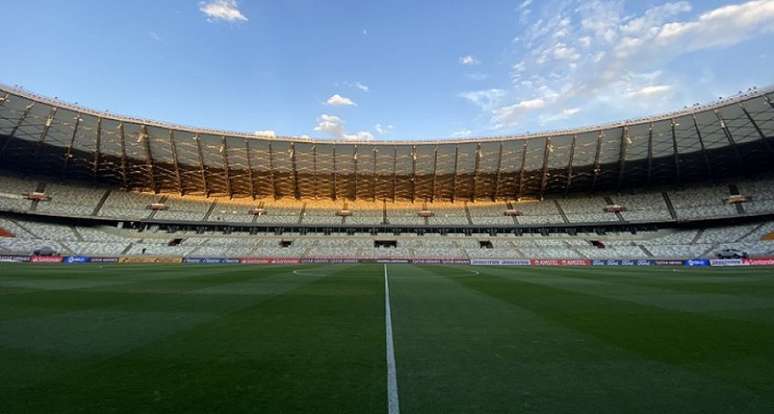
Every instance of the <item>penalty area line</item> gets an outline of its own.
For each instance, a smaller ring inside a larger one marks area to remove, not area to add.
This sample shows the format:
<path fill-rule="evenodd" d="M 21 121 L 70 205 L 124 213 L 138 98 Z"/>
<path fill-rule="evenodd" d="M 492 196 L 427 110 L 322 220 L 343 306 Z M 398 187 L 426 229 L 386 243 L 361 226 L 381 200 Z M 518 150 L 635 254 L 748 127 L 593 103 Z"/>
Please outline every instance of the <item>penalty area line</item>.
<path fill-rule="evenodd" d="M 399 405 L 398 388 L 396 370 L 396 363 L 394 349 L 390 300 L 389 286 L 387 265 L 384 263 L 385 302 L 385 316 L 386 338 L 386 353 L 387 375 L 388 409 L 388 414 L 399 414 L 400 410 Z"/>

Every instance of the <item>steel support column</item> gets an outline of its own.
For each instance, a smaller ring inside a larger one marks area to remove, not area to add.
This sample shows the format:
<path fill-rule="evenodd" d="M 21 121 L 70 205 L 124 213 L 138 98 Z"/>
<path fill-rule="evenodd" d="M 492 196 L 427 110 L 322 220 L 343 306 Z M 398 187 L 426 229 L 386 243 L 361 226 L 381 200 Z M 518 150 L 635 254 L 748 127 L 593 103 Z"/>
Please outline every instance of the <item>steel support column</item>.
<path fill-rule="evenodd" d="M 32 103 L 26 106 L 21 116 L 7 137 L 6 137 L 2 147 L 0 149 L 0 159 L 5 158 L 5 152 L 11 140 L 15 139 L 16 134 L 18 130 L 25 121 L 29 114 L 31 110 L 36 104 Z"/>
<path fill-rule="evenodd" d="M 101 160 L 101 152 L 102 130 L 102 118 L 98 118 L 97 123 L 97 127 L 95 143 L 95 151 L 93 165 L 93 169 L 92 173 L 95 178 L 98 173 L 99 169 L 99 165 Z"/>
<path fill-rule="evenodd" d="M 57 110 L 57 108 L 53 107 L 48 116 L 45 123 L 44 128 L 40 136 L 34 153 L 34 157 L 37 158 L 39 153 L 43 146 L 47 137 L 50 128 L 54 121 Z"/>
<path fill-rule="evenodd" d="M 455 145 L 454 167 L 453 171 L 452 188 L 451 201 L 454 202 L 456 197 L 457 179 L 458 172 L 459 150 L 459 145 Z"/>
<path fill-rule="evenodd" d="M 316 200 L 319 195 L 319 181 L 317 163 L 317 146 L 313 144 L 312 148 L 313 156 L 313 196 Z"/>
<path fill-rule="evenodd" d="M 676 138 L 676 124 L 673 118 L 671 121 L 671 132 L 673 144 L 674 160 L 675 169 L 676 175 L 676 181 L 679 185 L 681 182 L 681 175 L 679 159 L 679 152 L 677 143 Z"/>
<path fill-rule="evenodd" d="M 149 169 L 150 177 L 150 181 L 151 187 L 154 193 L 158 194 L 159 192 L 158 184 L 155 175 L 155 165 L 154 160 L 152 154 L 150 143 L 150 137 L 147 130 L 147 126 L 143 125 L 141 129 L 140 139 L 144 141 L 144 145 L 146 152 L 146 162 Z M 101 123 L 101 118 L 98 122 L 98 127 Z M 97 135 L 99 140 L 99 133 L 98 135 Z"/>
<path fill-rule="evenodd" d="M 299 181 L 297 163 L 297 157 L 296 152 L 295 143 L 291 142 L 290 145 L 291 157 L 291 161 L 293 173 L 294 185 L 294 196 L 296 200 L 300 200 L 301 196 L 299 186 Z"/>
<path fill-rule="evenodd" d="M 337 199 L 337 175 L 336 170 L 337 172 L 336 159 L 336 148 L 335 143 L 332 148 L 332 155 L 333 159 L 332 168 L 332 199 L 335 200 Z"/>
<path fill-rule="evenodd" d="M 494 203 L 499 195 L 499 190 L 501 175 L 502 162 L 503 148 L 503 142 L 499 142 L 499 147 L 497 163 L 495 177 L 494 190 L 491 198 Z"/>
<path fill-rule="evenodd" d="M 63 166 L 63 174 L 65 174 L 69 165 L 70 159 L 73 157 L 72 152 L 74 144 L 75 139 L 78 133 L 81 119 L 81 114 L 77 113 L 75 117 L 75 121 L 73 131 L 71 135 L 70 140 L 65 152 Z"/>
<path fill-rule="evenodd" d="M 543 199 L 547 185 L 548 181 L 549 174 L 548 161 L 549 163 L 550 154 L 552 151 L 551 138 L 549 137 L 545 139 L 544 148 L 544 153 L 542 171 L 540 191 L 540 198 Z"/>
<path fill-rule="evenodd" d="M 434 202 L 435 198 L 436 189 L 437 181 L 437 167 L 438 153 L 438 149 L 437 144 L 434 148 L 433 169 L 432 185 L 431 194 L 431 202 Z"/>
<path fill-rule="evenodd" d="M 697 120 L 694 113 L 692 116 L 694 126 L 700 145 L 702 156 L 704 160 L 707 175 L 707 179 L 712 177 L 712 169 L 710 160 L 707 152 L 705 146 L 702 134 L 700 129 L 699 129 Z"/>
<path fill-rule="evenodd" d="M 629 126 L 624 126 L 623 128 L 620 146 L 619 165 L 619 173 L 617 185 L 617 190 L 621 189 L 624 179 L 626 159 L 626 153 L 629 142 L 631 139 L 629 133 Z"/>
<path fill-rule="evenodd" d="M 176 146 L 175 139 L 174 130 L 170 128 L 169 133 L 169 138 L 170 150 L 172 154 L 178 190 L 180 196 L 184 196 L 184 192 L 182 184 L 182 178 L 180 170 L 179 159 Z"/>
<path fill-rule="evenodd" d="M 770 141 L 769 143 L 769 138 L 765 135 L 757 123 L 748 111 L 744 106 L 740 104 L 740 107 L 748 119 L 751 123 L 758 134 L 762 143 L 770 156 L 774 157 L 774 148 L 772 148 Z"/>
<path fill-rule="evenodd" d="M 416 192 L 416 163 L 417 157 L 416 146 L 412 146 L 411 154 L 412 160 L 412 166 L 411 189 L 411 198 L 412 204 L 415 200 Z"/>
<path fill-rule="evenodd" d="M 353 200 L 357 200 L 358 178 L 357 172 L 358 162 L 358 146 L 354 144 L 353 153 L 353 175 L 354 173 L 353 180 L 353 197 L 352 195 Z"/>
<path fill-rule="evenodd" d="M 566 183 L 565 194 L 569 193 L 572 184 L 573 178 L 573 165 L 576 147 L 577 135 L 573 135 L 570 152 L 569 159 L 567 167 L 567 172 Z"/>
<path fill-rule="evenodd" d="M 276 201 L 278 198 L 278 194 L 273 160 L 273 150 L 271 142 L 269 142 L 268 147 L 269 168 L 270 174 L 270 180 L 272 196 Z"/>
<path fill-rule="evenodd" d="M 393 177 L 392 196 L 393 204 L 396 200 L 397 184 L 397 147 L 393 147 Z"/>
<path fill-rule="evenodd" d="M 377 198 L 376 189 L 377 163 L 378 149 L 374 148 L 372 151 L 372 161 L 373 159 L 372 168 L 371 184 L 372 196 L 372 201 L 375 202 Z"/>
<path fill-rule="evenodd" d="M 226 136 L 222 136 L 222 151 L 224 170 L 225 176 L 226 192 L 230 199 L 233 198 L 233 194 L 232 190 L 230 166 L 228 156 L 228 146 Z"/>
<path fill-rule="evenodd" d="M 715 110 L 714 113 L 720 123 L 721 127 L 735 154 L 737 162 L 737 170 L 740 171 L 745 170 L 749 170 L 749 168 L 744 162 L 743 158 L 734 138 L 725 121 L 720 115 L 719 111 Z"/>
<path fill-rule="evenodd" d="M 128 181 L 129 176 L 128 171 L 128 164 L 126 148 L 126 141 L 124 124 L 120 123 L 118 127 L 119 129 L 119 135 L 121 147 L 121 154 L 122 176 L 122 180 L 124 189 L 128 189 L 129 182 Z"/>
<path fill-rule="evenodd" d="M 517 189 L 516 200 L 520 200 L 523 193 L 524 185 L 524 181 L 526 162 L 526 158 L 528 145 L 528 141 L 525 139 L 523 146 L 521 161 L 521 165 L 519 173 L 519 181 Z"/>
<path fill-rule="evenodd" d="M 248 170 L 248 174 L 250 183 L 250 187 L 251 197 L 254 201 L 256 198 L 256 194 L 254 176 L 251 153 L 250 144 L 249 146 L 250 141 L 245 138 L 244 140 L 245 146 L 246 158 Z"/>
<path fill-rule="evenodd" d="M 476 147 L 474 163 L 474 169 L 472 177 L 471 193 L 470 198 L 471 202 L 475 203 L 477 196 L 477 183 L 481 157 L 481 147 L 480 143 L 476 143 Z"/>
<path fill-rule="evenodd" d="M 652 182 L 653 162 L 653 123 L 649 127 L 648 140 L 648 144 L 647 161 L 648 165 L 647 176 L 647 182 L 649 186 Z"/>
<path fill-rule="evenodd" d="M 203 186 L 203 190 L 205 197 L 209 197 L 210 193 L 207 180 L 207 173 L 204 161 L 203 153 L 201 145 L 201 138 L 197 133 L 193 138 L 196 143 L 199 160 L 200 168 L 200 175 L 202 180 Z"/>
<path fill-rule="evenodd" d="M 591 191 L 595 191 L 597 181 L 601 171 L 600 157 L 601 153 L 601 148 L 604 135 L 604 131 L 600 131 L 600 132 L 597 138 L 597 144 L 595 153 L 594 164 L 594 173 L 592 181 Z"/>

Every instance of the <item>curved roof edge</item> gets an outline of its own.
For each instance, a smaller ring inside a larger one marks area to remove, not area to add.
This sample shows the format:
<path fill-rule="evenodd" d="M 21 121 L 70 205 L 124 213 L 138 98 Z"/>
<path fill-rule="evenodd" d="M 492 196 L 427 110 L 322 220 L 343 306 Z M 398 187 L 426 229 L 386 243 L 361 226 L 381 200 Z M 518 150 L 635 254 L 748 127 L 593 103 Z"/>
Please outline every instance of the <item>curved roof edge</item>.
<path fill-rule="evenodd" d="M 0 82 L 0 92 L 15 95 L 41 103 L 83 114 L 90 115 L 119 122 L 131 123 L 189 132 L 198 135 L 203 134 L 253 139 L 315 144 L 405 145 L 452 144 L 494 142 L 552 137 L 585 133 L 642 124 L 646 124 L 678 117 L 716 109 L 742 102 L 769 94 L 774 92 L 774 85 L 763 88 L 753 88 L 747 92 L 741 93 L 706 104 L 693 106 L 677 111 L 645 117 L 562 130 L 550 130 L 528 134 L 447 139 L 399 140 L 380 141 L 376 140 L 367 141 L 363 140 L 333 140 L 287 136 L 278 136 L 274 137 L 234 131 L 201 128 L 117 114 L 105 111 L 99 111 L 57 99 L 40 95 L 17 86 L 11 86 Z"/>

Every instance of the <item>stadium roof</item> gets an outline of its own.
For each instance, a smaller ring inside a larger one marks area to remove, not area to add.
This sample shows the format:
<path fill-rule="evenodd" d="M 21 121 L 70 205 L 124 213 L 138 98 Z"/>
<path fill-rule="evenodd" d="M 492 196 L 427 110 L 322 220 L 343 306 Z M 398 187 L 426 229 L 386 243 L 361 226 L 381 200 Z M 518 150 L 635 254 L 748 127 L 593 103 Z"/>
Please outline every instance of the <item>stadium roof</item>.
<path fill-rule="evenodd" d="M 337 141 L 284 137 L 262 137 L 250 134 L 194 128 L 100 112 L 36 95 L 21 89 L 0 85 L 0 160 L 4 164 L 41 173 L 95 178 L 135 190 L 213 196 L 433 200 L 509 199 L 560 192 L 616 190 L 640 186 L 684 182 L 737 175 L 766 169 L 774 158 L 774 89 L 756 90 L 704 106 L 695 106 L 675 113 L 584 128 L 517 136 L 427 141 Z"/>

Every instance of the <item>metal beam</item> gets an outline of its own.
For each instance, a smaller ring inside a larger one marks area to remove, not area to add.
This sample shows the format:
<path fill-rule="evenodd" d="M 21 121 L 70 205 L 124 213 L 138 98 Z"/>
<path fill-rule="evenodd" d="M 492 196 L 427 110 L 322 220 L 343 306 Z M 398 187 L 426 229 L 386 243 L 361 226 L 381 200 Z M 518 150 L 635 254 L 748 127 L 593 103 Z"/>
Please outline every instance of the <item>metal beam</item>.
<path fill-rule="evenodd" d="M 477 195 L 477 184 L 478 174 L 480 166 L 481 154 L 481 147 L 480 143 L 476 143 L 476 147 L 474 163 L 474 170 L 472 178 L 471 194 L 470 199 L 473 202 L 475 202 Z"/>
<path fill-rule="evenodd" d="M 431 194 L 431 202 L 434 202 L 435 198 L 437 179 L 437 170 L 438 152 L 438 148 L 437 144 L 434 148 L 433 171 L 432 185 Z"/>
<path fill-rule="evenodd" d="M 358 146 L 354 144 L 353 153 L 353 167 L 354 171 L 353 194 L 353 200 L 357 200 L 358 178 L 357 174 L 358 160 Z"/>
<path fill-rule="evenodd" d="M 174 129 L 169 129 L 169 137 L 170 149 L 173 156 L 173 160 L 175 171 L 178 190 L 180 196 L 183 196 L 184 194 L 182 183 L 182 178 L 180 170 L 178 153 L 177 152 L 174 133 Z"/>
<path fill-rule="evenodd" d="M 591 192 L 596 188 L 596 184 L 601 171 L 601 167 L 600 160 L 602 141 L 604 136 L 604 131 L 600 131 L 600 132 L 597 138 L 597 144 L 595 153 L 594 166 L 594 173 L 592 181 Z"/>
<path fill-rule="evenodd" d="M 716 109 L 714 112 L 716 116 L 727 139 L 731 145 L 735 154 L 737 161 L 737 167 L 738 171 L 745 170 L 749 170 L 749 166 L 745 164 L 743 158 L 735 140 L 725 121 L 720 114 Z"/>
<path fill-rule="evenodd" d="M 200 173 L 203 184 L 203 189 L 205 197 L 208 197 L 210 192 L 209 189 L 206 176 L 207 174 L 203 156 L 203 153 L 201 145 L 201 138 L 197 133 L 193 138 L 196 143 L 200 166 Z"/>
<path fill-rule="evenodd" d="M 319 179 L 317 171 L 318 170 L 317 165 L 317 146 L 316 144 L 312 146 L 313 158 L 313 196 L 316 200 L 319 195 Z"/>
<path fill-rule="evenodd" d="M 77 113 L 75 117 L 75 122 L 72 134 L 68 145 L 65 152 L 63 167 L 63 174 L 65 173 L 69 165 L 70 160 L 72 157 L 72 151 L 74 144 L 75 139 L 77 135 L 79 129 L 81 118 L 81 114 Z"/>
<path fill-rule="evenodd" d="M 679 159 L 679 152 L 677 143 L 676 138 L 676 125 L 674 119 L 671 119 L 671 132 L 673 144 L 674 160 L 676 176 L 676 181 L 679 185 L 681 182 L 681 175 Z"/>
<path fill-rule="evenodd" d="M 3 144 L 2 148 L 0 148 L 0 159 L 4 158 L 6 149 L 11 141 L 11 140 L 15 138 L 16 133 L 21 126 L 25 121 L 31 110 L 35 105 L 35 103 L 30 103 L 32 104 L 27 105 L 20 118 L 17 122 L 14 127 L 6 138 Z"/>
<path fill-rule="evenodd" d="M 498 158 L 495 176 L 494 191 L 491 198 L 495 202 L 499 194 L 499 190 L 501 175 L 502 162 L 503 148 L 503 144 L 501 141 L 499 144 Z"/>
<path fill-rule="evenodd" d="M 571 146 L 569 159 L 567 167 L 567 174 L 566 183 L 565 194 L 569 193 L 572 184 L 573 176 L 573 165 L 576 147 L 577 135 L 573 135 Z"/>
<path fill-rule="evenodd" d="M 229 197 L 229 198 L 233 198 L 233 194 L 232 190 L 230 166 L 228 156 L 228 147 L 227 140 L 225 134 L 222 137 L 222 149 L 223 161 L 225 176 L 226 191 Z"/>
<path fill-rule="evenodd" d="M 453 174 L 452 188 L 451 201 L 454 202 L 456 197 L 457 179 L 458 172 L 459 150 L 459 145 L 455 145 L 454 167 Z"/>
<path fill-rule="evenodd" d="M 99 169 L 99 165 L 101 160 L 101 151 L 102 129 L 102 118 L 100 117 L 97 121 L 97 127 L 95 143 L 95 151 L 93 165 L 93 170 L 92 172 L 94 177 L 96 177 L 98 173 Z"/>
<path fill-rule="evenodd" d="M 244 139 L 245 145 L 246 157 L 248 170 L 248 174 L 250 183 L 250 187 L 251 197 L 254 201 L 256 198 L 256 193 L 255 186 L 254 175 L 251 157 L 250 141 L 246 138 Z"/>
<path fill-rule="evenodd" d="M 333 144 L 332 151 L 333 162 L 332 167 L 332 199 L 335 200 L 337 199 L 337 177 L 336 170 L 337 172 L 336 159 L 336 146 L 337 145 Z"/>
<path fill-rule="evenodd" d="M 297 165 L 297 157 L 296 152 L 295 143 L 291 142 L 290 144 L 291 158 L 292 167 L 293 171 L 294 185 L 294 195 L 297 200 L 301 199 L 300 189 L 299 188 L 299 181 Z"/>
<path fill-rule="evenodd" d="M 703 137 L 701 131 L 698 126 L 697 120 L 694 113 L 692 115 L 693 123 L 700 145 L 701 151 L 705 164 L 707 174 L 707 178 L 712 178 L 712 169 L 709 157 L 704 144 Z"/>
<path fill-rule="evenodd" d="M 760 128 L 758 124 L 751 115 L 746 108 L 740 103 L 740 107 L 748 119 L 751 123 L 758 134 L 763 145 L 770 156 L 774 157 L 774 149 L 771 145 L 768 138 Z"/>
<path fill-rule="evenodd" d="M 372 151 L 373 159 L 372 174 L 371 179 L 372 201 L 375 202 L 377 198 L 376 191 L 376 186 L 377 164 L 377 159 L 378 149 L 374 148 Z"/>
<path fill-rule="evenodd" d="M 394 146 L 393 149 L 393 178 L 392 195 L 392 199 L 394 203 L 396 201 L 397 183 L 397 146 Z"/>
<path fill-rule="evenodd" d="M 275 172 L 273 162 L 273 150 L 271 142 L 269 142 L 268 145 L 269 170 L 270 172 L 270 181 L 272 192 L 272 196 L 275 200 L 278 199 L 277 184 L 276 185 Z"/>
<path fill-rule="evenodd" d="M 548 164 L 550 157 L 550 153 L 552 150 L 551 141 L 551 137 L 546 137 L 544 145 L 544 153 L 542 170 L 542 174 L 540 192 L 540 198 L 543 199 L 548 180 L 549 175 Z"/>
<path fill-rule="evenodd" d="M 416 150 L 416 146 L 412 146 L 411 156 L 412 158 L 412 167 L 411 190 L 411 198 L 412 204 L 415 200 L 416 192 L 416 157 L 417 159 Z"/>
<path fill-rule="evenodd" d="M 45 142 L 50 128 L 54 121 L 57 110 L 56 106 L 52 108 L 46 120 L 43 131 L 42 131 L 35 149 L 34 156 L 36 159 Z"/>
<path fill-rule="evenodd" d="M 518 188 L 516 196 L 517 202 L 521 197 L 523 193 L 524 185 L 524 179 L 526 163 L 526 158 L 528 145 L 528 141 L 525 139 L 523 146 L 521 161 L 521 167 L 520 167 Z"/>
<path fill-rule="evenodd" d="M 118 127 L 119 129 L 119 135 L 121 148 L 122 180 L 124 189 L 128 189 L 128 163 L 126 149 L 126 144 L 125 129 L 123 123 L 120 123 Z"/>
<path fill-rule="evenodd" d="M 621 188 L 623 183 L 625 171 L 626 157 L 626 153 L 629 142 L 631 139 L 629 133 L 629 126 L 624 126 L 623 128 L 620 146 L 619 167 L 619 174 L 617 186 L 617 191 Z"/>
<path fill-rule="evenodd" d="M 147 126 L 143 125 L 141 129 L 141 133 L 140 138 L 144 141 L 144 145 L 146 152 L 146 160 L 150 173 L 150 183 L 154 193 L 158 194 L 159 192 L 158 184 L 155 175 L 155 165 L 154 160 L 152 154 L 150 143 L 150 137 L 147 130 Z M 99 126 L 101 120 L 97 122 Z"/>
<path fill-rule="evenodd" d="M 653 124 L 651 123 L 649 127 L 648 142 L 648 147 L 647 160 L 648 164 L 647 177 L 647 182 L 649 186 L 652 182 L 653 160 Z"/>

